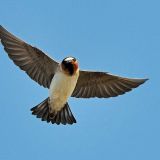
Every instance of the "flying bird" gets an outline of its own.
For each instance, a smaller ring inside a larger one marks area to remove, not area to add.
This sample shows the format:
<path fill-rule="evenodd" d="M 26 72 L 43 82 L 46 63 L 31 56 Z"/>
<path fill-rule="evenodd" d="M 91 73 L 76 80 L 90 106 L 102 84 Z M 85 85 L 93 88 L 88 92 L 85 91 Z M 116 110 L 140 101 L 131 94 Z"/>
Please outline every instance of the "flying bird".
<path fill-rule="evenodd" d="M 33 115 L 35 115 L 43 121 L 51 122 L 53 124 L 63 124 L 63 125 L 76 123 L 76 120 L 73 115 L 70 109 L 69 105 L 67 101 L 69 97 L 84 98 L 89 98 L 93 97 L 104 98 L 115 97 L 124 93 L 130 91 L 135 88 L 144 83 L 148 79 L 135 79 L 122 77 L 110 74 L 107 72 L 102 72 L 82 70 L 79 69 L 78 61 L 73 57 L 70 56 L 65 58 L 59 63 L 50 57 L 39 49 L 28 44 L 7 31 L 7 30 L 0 25 L 0 39 L 3 46 L 10 59 L 21 69 L 27 73 L 30 77 L 32 79 L 44 87 L 49 89 L 49 97 L 31 109 Z"/>

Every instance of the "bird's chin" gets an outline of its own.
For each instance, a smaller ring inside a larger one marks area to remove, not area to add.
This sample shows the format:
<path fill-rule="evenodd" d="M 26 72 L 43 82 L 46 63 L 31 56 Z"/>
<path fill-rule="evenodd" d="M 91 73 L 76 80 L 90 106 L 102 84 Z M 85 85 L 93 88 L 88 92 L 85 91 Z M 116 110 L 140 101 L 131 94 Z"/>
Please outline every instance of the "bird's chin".
<path fill-rule="evenodd" d="M 78 62 L 74 62 L 72 63 L 73 65 L 75 73 L 78 69 Z"/>

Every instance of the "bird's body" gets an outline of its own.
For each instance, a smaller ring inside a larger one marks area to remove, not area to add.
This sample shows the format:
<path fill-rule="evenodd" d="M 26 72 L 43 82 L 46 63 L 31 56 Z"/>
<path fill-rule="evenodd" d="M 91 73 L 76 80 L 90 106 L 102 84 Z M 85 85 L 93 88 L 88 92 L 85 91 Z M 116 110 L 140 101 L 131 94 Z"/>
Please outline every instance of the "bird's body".
<path fill-rule="evenodd" d="M 68 99 L 71 95 L 76 85 L 78 78 L 79 74 L 79 70 L 76 71 L 74 75 L 71 75 L 73 76 L 66 74 L 59 66 L 58 70 L 54 76 L 51 82 L 50 89 L 49 87 L 49 92 L 50 104 L 51 110 L 56 112 L 61 110 L 64 106 L 66 103 Z"/>
<path fill-rule="evenodd" d="M 0 25 L 0 39 L 3 46 L 8 55 L 13 61 L 13 62 L 29 75 L 29 77 L 44 87 L 49 89 L 49 97 L 42 102 L 31 109 L 33 115 L 35 115 L 43 121 L 59 124 L 72 124 L 77 122 L 73 115 L 67 102 L 69 97 L 82 98 L 94 98 L 92 97 L 105 98 L 114 97 L 125 93 L 135 88 L 144 83 L 148 79 L 141 79 L 127 78 L 114 75 L 107 73 L 109 72 L 85 71 L 79 69 L 78 62 L 75 58 L 70 56 L 63 59 L 61 63 L 56 62 L 55 60 L 51 58 L 39 49 L 30 45 L 16 37 Z"/>

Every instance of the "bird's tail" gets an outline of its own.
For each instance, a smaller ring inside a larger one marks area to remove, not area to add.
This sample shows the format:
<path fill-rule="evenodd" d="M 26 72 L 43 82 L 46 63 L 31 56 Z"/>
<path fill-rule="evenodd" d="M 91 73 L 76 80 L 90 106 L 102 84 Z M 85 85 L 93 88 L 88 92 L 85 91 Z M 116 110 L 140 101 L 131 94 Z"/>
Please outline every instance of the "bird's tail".
<path fill-rule="evenodd" d="M 47 121 L 49 123 L 50 121 L 53 125 L 55 122 L 58 126 L 60 123 L 65 125 L 67 124 L 71 124 L 76 123 L 76 120 L 73 115 L 69 107 L 68 103 L 65 104 L 63 108 L 59 111 L 54 113 L 50 113 L 49 104 L 49 98 L 46 99 L 42 102 L 36 106 L 31 109 L 33 115 L 36 115 L 37 118 L 41 118 L 42 121 Z"/>

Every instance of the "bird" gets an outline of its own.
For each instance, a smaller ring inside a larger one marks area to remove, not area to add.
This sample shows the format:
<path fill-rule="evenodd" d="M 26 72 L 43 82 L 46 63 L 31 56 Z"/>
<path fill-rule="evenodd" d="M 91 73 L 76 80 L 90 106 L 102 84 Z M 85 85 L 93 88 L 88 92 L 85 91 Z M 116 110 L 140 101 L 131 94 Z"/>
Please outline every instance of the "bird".
<path fill-rule="evenodd" d="M 79 69 L 79 62 L 75 57 L 71 56 L 64 58 L 61 62 L 57 62 L 45 53 L 39 49 L 27 43 L 15 36 L 0 25 L 0 39 L 3 46 L 10 59 L 22 70 L 26 72 L 29 77 L 40 85 L 44 87 L 49 89 L 49 96 L 40 103 L 31 109 L 32 114 L 44 121 L 48 123 L 60 125 L 59 124 L 67 125 L 65 124 L 73 124 L 77 122 L 69 106 L 68 101 L 69 97 L 82 98 L 93 98 L 95 97 L 100 98 L 104 98 L 115 97 L 123 94 L 139 86 L 148 80 L 147 78 L 139 79 L 141 78 L 128 78 L 115 75 L 108 72 L 92 71 L 83 70 Z"/>

